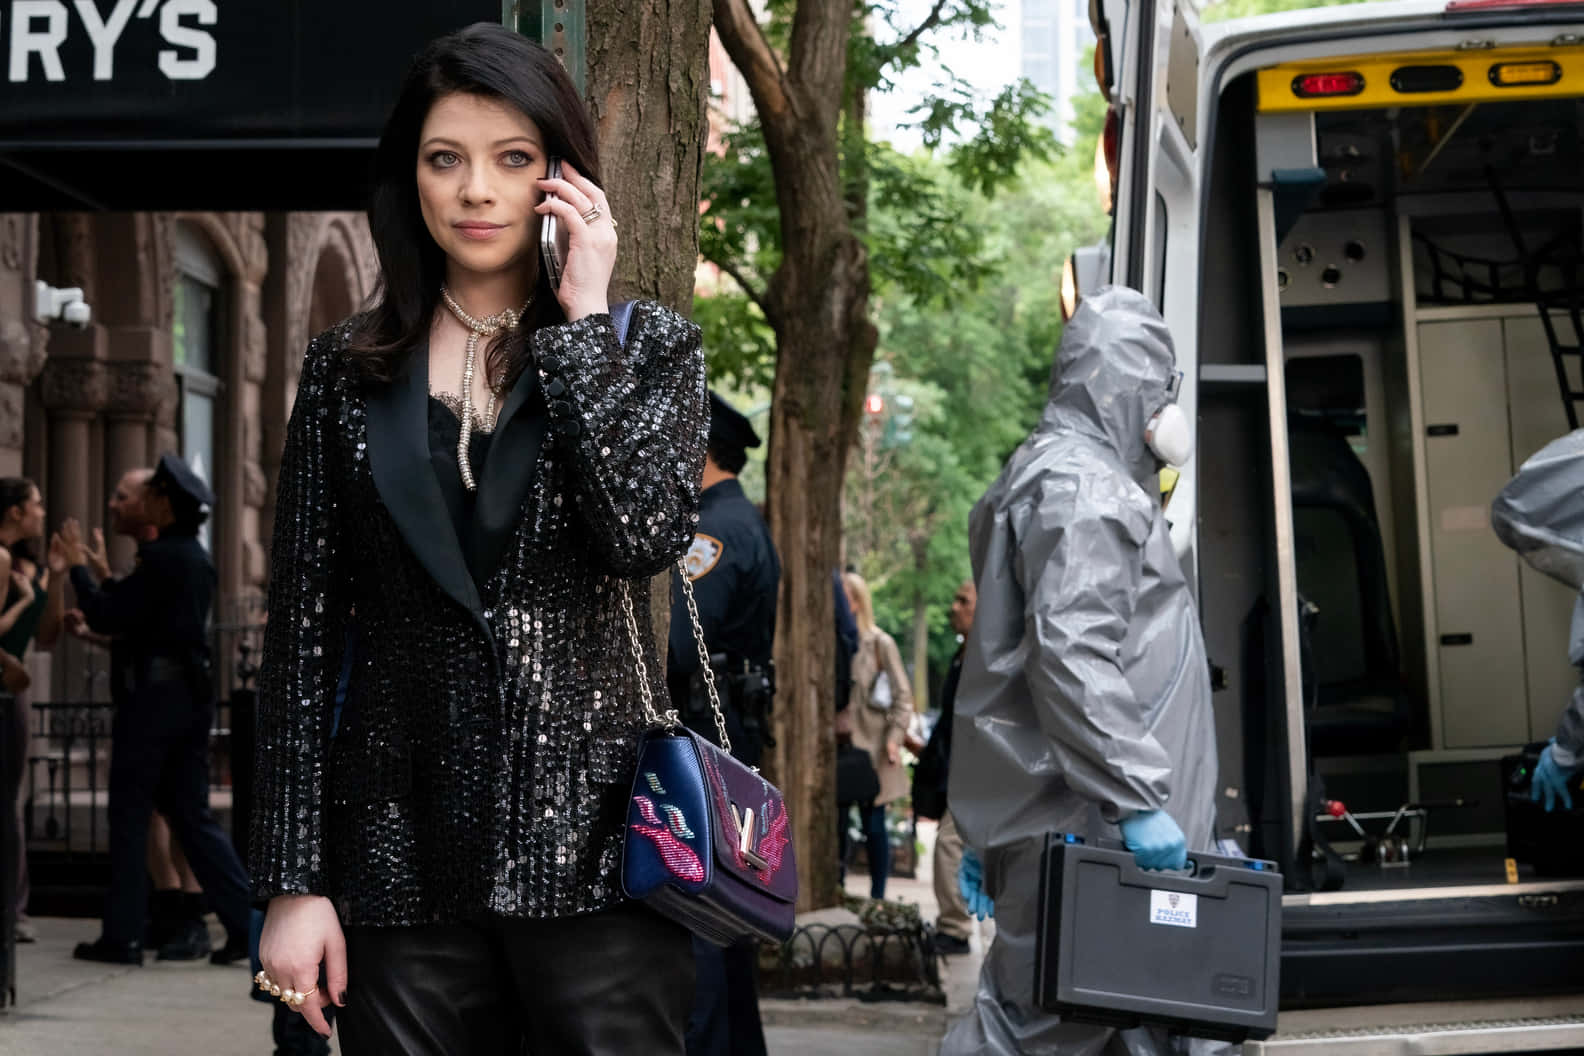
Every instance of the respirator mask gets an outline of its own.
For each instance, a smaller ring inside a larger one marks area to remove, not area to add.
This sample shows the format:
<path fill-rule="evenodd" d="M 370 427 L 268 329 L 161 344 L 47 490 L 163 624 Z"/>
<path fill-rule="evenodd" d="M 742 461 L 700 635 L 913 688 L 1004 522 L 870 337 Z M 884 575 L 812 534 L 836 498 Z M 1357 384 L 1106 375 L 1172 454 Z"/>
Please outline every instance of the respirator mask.
<path fill-rule="evenodd" d="M 1183 375 L 1180 371 L 1174 373 L 1167 389 L 1167 402 L 1150 418 L 1145 427 L 1145 442 L 1152 454 L 1162 462 L 1174 468 L 1182 467 L 1193 454 L 1194 440 L 1191 424 L 1185 413 L 1176 402 L 1182 385 Z"/>

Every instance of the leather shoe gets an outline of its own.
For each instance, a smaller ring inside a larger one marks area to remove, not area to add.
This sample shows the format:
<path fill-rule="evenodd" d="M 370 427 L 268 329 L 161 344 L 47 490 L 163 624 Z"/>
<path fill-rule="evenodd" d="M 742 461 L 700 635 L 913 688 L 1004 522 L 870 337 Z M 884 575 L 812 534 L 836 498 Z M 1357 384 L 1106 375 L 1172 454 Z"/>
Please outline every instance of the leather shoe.
<path fill-rule="evenodd" d="M 246 937 L 239 940 L 235 936 L 228 933 L 227 941 L 224 946 L 213 951 L 210 957 L 210 964 L 218 966 L 226 966 L 240 960 L 247 960 L 250 956 L 250 948 Z"/>
<path fill-rule="evenodd" d="M 135 941 L 120 943 L 109 942 L 102 937 L 92 943 L 84 942 L 77 944 L 73 954 L 75 959 L 102 963 L 143 965 L 142 944 Z"/>
<path fill-rule="evenodd" d="M 935 932 L 933 940 L 935 949 L 938 954 L 945 955 L 964 955 L 970 952 L 970 944 L 968 940 L 942 932 Z"/>
<path fill-rule="evenodd" d="M 208 928 L 204 921 L 200 919 L 180 922 L 171 936 L 158 948 L 157 961 L 183 961 L 200 960 L 211 955 L 211 945 Z"/>

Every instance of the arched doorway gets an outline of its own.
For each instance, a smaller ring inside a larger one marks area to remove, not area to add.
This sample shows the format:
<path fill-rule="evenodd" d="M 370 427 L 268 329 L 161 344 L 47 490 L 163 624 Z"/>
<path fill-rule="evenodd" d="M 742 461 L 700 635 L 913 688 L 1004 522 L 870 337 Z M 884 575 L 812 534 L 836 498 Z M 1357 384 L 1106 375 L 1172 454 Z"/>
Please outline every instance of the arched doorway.
<path fill-rule="evenodd" d="M 308 331 L 310 335 L 320 334 L 352 314 L 356 307 L 353 283 L 356 273 L 340 245 L 333 238 L 327 240 L 320 252 L 315 267 L 308 318 Z"/>

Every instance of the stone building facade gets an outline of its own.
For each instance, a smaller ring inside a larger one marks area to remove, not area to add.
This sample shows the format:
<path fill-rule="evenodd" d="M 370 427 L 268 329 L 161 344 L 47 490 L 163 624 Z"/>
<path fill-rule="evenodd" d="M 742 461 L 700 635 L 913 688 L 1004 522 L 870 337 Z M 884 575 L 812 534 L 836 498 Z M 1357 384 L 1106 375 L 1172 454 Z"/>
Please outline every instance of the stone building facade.
<path fill-rule="evenodd" d="M 164 451 L 180 452 L 210 483 L 218 498 L 206 531 L 219 576 L 218 620 L 245 607 L 264 590 L 277 466 L 306 343 L 311 336 L 361 307 L 373 292 L 377 268 L 364 217 L 355 213 L 0 213 L 0 475 L 26 475 L 41 485 L 52 529 L 69 516 L 89 527 L 106 525 L 106 497 L 125 470 L 151 464 Z M 34 280 L 81 289 L 94 317 L 86 330 L 34 321 Z M 111 543 L 111 565 L 126 568 L 135 549 L 129 539 Z M 67 656 L 56 658 L 53 692 L 70 693 Z"/>

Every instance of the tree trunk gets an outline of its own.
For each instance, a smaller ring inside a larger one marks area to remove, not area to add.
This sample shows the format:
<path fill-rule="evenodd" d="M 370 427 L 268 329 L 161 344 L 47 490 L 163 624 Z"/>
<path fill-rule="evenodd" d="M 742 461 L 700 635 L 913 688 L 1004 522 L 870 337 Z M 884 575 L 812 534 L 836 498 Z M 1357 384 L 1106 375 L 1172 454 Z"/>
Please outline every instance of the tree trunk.
<path fill-rule="evenodd" d="M 767 466 L 767 519 L 783 565 L 775 650 L 779 689 L 772 724 L 777 746 L 766 759 L 766 771 L 786 797 L 800 869 L 800 910 L 835 904 L 838 898 L 834 780 L 834 619 L 831 577 L 840 554 L 842 471 L 859 418 L 878 335 L 869 318 L 870 277 L 866 250 L 856 234 L 843 186 L 839 141 L 853 0 L 799 0 L 791 14 L 790 49 L 784 61 L 772 48 L 747 0 L 713 0 L 716 28 L 730 57 L 748 84 L 774 171 L 783 256 L 761 302 L 776 334 L 777 354 Z"/>
<path fill-rule="evenodd" d="M 767 496 L 770 528 L 784 563 L 775 649 L 779 685 L 773 727 L 777 745 L 765 764 L 769 775 L 787 798 L 801 870 L 800 909 L 833 905 L 838 898 L 834 780 L 834 619 L 832 573 L 839 567 L 841 475 L 828 469 L 843 464 L 858 407 L 848 392 L 864 393 L 844 383 L 852 347 L 859 346 L 865 367 L 874 350 L 875 334 L 867 322 L 867 272 L 833 268 L 829 280 L 805 296 L 786 300 L 786 329 L 778 332 L 780 348 L 808 350 L 802 356 L 783 352 L 778 358 L 771 422 Z M 854 239 L 845 255 L 849 262 L 863 253 Z"/>
<path fill-rule="evenodd" d="M 915 570 L 914 620 L 913 624 L 914 694 L 915 711 L 922 713 L 928 710 L 930 702 L 929 687 L 928 648 L 929 644 L 928 601 L 923 585 L 925 581 L 924 573 L 928 564 L 928 536 L 916 536 L 912 541 Z"/>
<path fill-rule="evenodd" d="M 691 315 L 698 250 L 698 216 L 704 150 L 708 128 L 706 118 L 710 0 L 627 0 L 618 4 L 588 4 L 586 102 L 597 126 L 601 150 L 602 183 L 619 223 L 620 248 L 611 290 L 612 303 L 643 297 Z M 670 572 L 655 578 L 652 590 L 651 613 L 663 657 L 669 622 Z"/>

